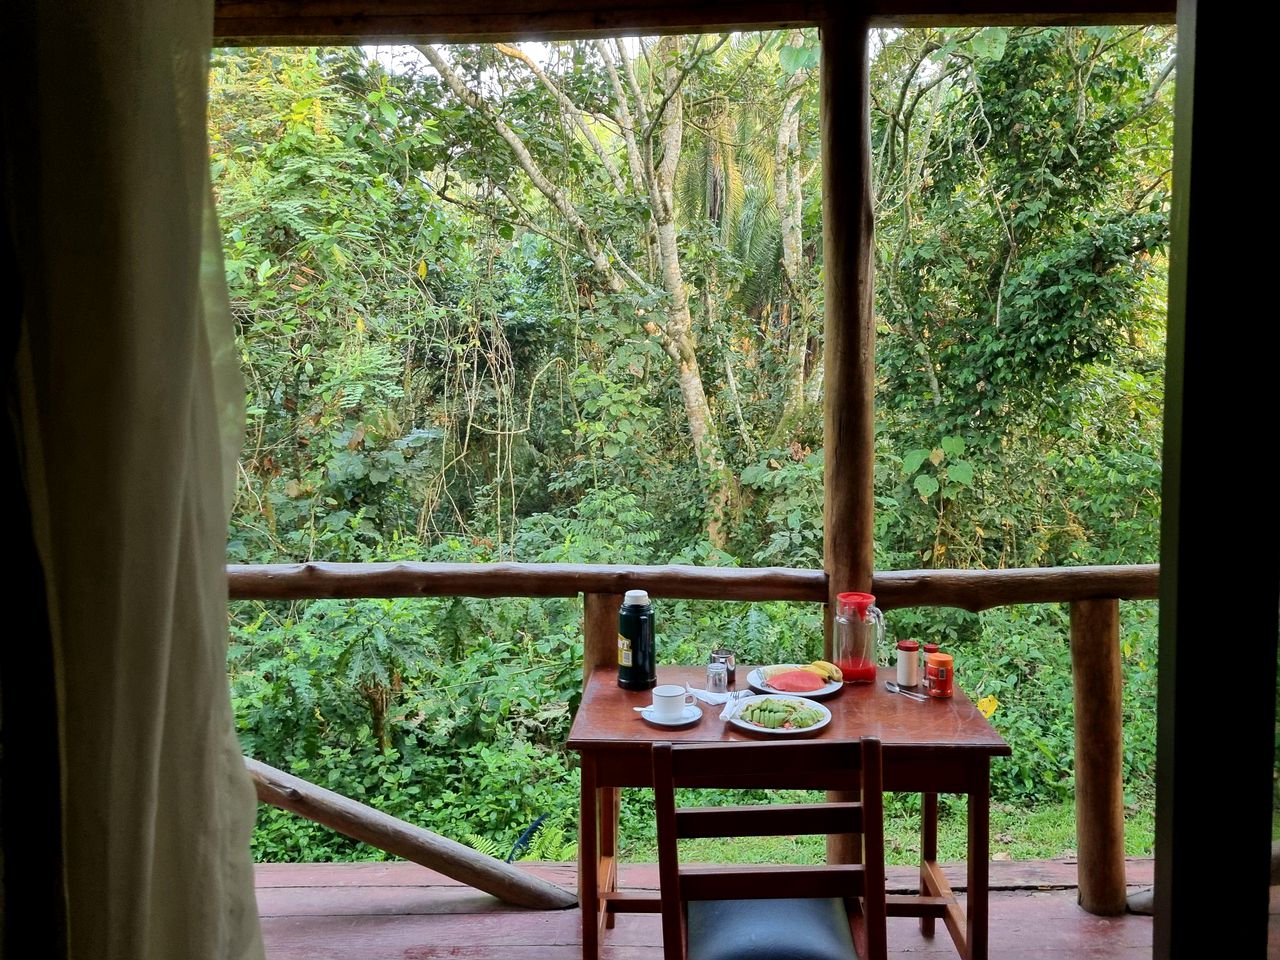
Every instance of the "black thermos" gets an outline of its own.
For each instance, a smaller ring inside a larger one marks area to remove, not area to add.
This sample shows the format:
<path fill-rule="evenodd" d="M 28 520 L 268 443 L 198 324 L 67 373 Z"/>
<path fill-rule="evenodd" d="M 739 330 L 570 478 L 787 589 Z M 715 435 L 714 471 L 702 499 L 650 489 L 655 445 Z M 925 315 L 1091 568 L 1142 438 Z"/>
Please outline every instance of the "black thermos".
<path fill-rule="evenodd" d="M 618 645 L 618 685 L 624 689 L 641 691 L 652 689 L 656 684 L 656 654 L 654 632 L 654 611 L 647 592 L 642 590 L 631 590 L 626 592 L 619 614 Z"/>

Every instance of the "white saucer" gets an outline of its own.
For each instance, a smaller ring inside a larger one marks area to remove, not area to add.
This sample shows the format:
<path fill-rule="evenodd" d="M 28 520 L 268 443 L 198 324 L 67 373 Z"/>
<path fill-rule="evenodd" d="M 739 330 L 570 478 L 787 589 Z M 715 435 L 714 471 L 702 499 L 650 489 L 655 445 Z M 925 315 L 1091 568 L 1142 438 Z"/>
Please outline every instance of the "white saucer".
<path fill-rule="evenodd" d="M 666 728 L 673 728 L 686 726 L 697 722 L 702 716 L 702 709 L 695 705 L 686 704 L 681 717 L 673 720 L 658 719 L 654 716 L 652 707 L 646 708 L 640 712 L 642 718 L 653 725 Z"/>

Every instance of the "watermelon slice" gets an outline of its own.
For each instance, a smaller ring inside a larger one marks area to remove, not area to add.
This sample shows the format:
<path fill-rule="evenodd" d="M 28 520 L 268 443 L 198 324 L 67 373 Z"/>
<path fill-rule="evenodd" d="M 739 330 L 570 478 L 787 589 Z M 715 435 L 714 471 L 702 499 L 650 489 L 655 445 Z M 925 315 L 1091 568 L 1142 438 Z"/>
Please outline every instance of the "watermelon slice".
<path fill-rule="evenodd" d="M 813 692 L 821 689 L 826 686 L 826 682 L 820 677 L 811 671 L 797 669 L 773 675 L 766 681 L 769 687 L 783 692 L 798 693 Z"/>

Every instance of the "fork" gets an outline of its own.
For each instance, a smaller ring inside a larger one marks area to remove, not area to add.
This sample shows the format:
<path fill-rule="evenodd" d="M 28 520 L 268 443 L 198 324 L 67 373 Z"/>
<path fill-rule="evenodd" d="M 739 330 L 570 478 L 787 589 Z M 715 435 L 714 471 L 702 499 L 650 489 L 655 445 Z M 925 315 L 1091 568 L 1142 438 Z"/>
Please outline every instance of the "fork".
<path fill-rule="evenodd" d="M 737 714 L 734 708 L 738 706 L 741 700 L 753 693 L 748 688 L 731 693 L 720 716 L 722 720 L 729 720 Z"/>

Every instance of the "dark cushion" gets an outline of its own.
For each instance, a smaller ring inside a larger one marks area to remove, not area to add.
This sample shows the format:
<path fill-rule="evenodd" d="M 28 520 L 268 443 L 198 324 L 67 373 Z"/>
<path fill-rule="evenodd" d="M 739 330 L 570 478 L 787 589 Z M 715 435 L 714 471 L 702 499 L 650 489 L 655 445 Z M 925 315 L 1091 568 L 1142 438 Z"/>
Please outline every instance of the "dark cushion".
<path fill-rule="evenodd" d="M 688 929 L 688 960 L 857 960 L 844 901 L 837 899 L 766 899 L 762 900 L 690 901 L 687 907 Z"/>

